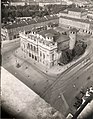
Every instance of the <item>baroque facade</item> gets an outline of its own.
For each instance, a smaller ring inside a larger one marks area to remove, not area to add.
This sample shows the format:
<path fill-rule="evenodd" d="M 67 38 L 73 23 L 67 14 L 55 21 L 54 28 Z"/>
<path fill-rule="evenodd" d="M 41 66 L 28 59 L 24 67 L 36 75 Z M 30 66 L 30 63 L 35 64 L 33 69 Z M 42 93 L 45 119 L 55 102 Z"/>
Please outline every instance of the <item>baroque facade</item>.
<path fill-rule="evenodd" d="M 49 68 L 55 65 L 57 65 L 58 56 L 57 49 L 57 42 L 54 42 L 53 40 L 53 36 L 52 34 L 48 32 L 45 34 L 43 32 L 40 34 L 37 33 L 32 31 L 31 33 L 27 35 L 23 34 L 20 34 L 21 39 L 20 43 L 21 41 L 21 49 L 25 52 L 26 52 L 27 55 L 36 61 Z"/>
<path fill-rule="evenodd" d="M 77 31 L 72 32 L 74 31 L 72 29 L 70 30 L 69 35 L 65 34 L 67 35 L 61 34 L 53 29 L 47 29 L 49 30 L 44 30 L 40 32 L 35 31 L 37 30 L 32 30 L 32 32 L 28 34 L 22 33 L 20 33 L 20 39 L 21 37 L 20 44 L 21 50 L 26 54 L 26 58 L 27 56 L 32 59 L 36 62 L 38 62 L 44 66 L 48 68 L 50 68 L 54 66 L 58 65 L 61 54 L 62 56 L 62 51 L 67 49 L 71 47 L 72 48 L 75 43 L 76 39 L 76 35 Z M 74 42 L 71 41 L 75 40 L 74 41 Z"/>

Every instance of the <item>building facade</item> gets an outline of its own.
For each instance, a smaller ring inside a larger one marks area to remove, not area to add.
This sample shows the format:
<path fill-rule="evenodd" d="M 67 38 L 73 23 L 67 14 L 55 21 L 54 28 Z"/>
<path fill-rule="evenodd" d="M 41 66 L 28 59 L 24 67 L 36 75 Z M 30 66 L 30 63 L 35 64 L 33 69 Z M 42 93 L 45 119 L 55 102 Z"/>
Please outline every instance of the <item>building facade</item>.
<path fill-rule="evenodd" d="M 93 25 L 93 21 L 88 20 L 87 17 L 87 12 L 85 11 L 80 10 L 80 8 L 72 8 L 74 9 L 69 10 L 71 9 L 68 10 L 64 10 L 66 11 L 59 13 L 59 18 L 60 16 L 59 21 L 59 26 L 64 26 L 69 28 L 73 27 L 71 28 L 76 28 L 83 32 L 90 34 L 93 34 L 93 27 L 92 29 Z"/>
<path fill-rule="evenodd" d="M 38 62 L 42 65 L 48 68 L 50 68 L 54 66 L 58 65 L 59 60 L 62 52 L 62 50 L 64 50 L 68 48 L 69 48 L 69 42 L 70 38 L 67 36 L 61 34 L 52 29 L 47 29 L 49 30 L 44 30 L 40 32 L 37 32 L 32 30 L 32 32 L 28 34 L 22 33 L 20 33 L 20 39 L 21 37 L 20 43 L 20 47 L 22 51 L 26 54 L 26 58 L 27 56 L 36 62 Z"/>
<path fill-rule="evenodd" d="M 20 35 L 21 39 L 20 43 L 21 41 L 21 45 L 20 45 L 22 50 L 25 52 L 26 52 L 27 55 L 29 55 L 29 57 L 32 57 L 30 58 L 40 63 L 48 68 L 50 68 L 55 65 L 57 65 L 58 56 L 57 49 L 57 42 L 54 42 L 53 39 L 53 35 L 51 33 L 47 33 L 43 35 L 42 36 L 43 32 L 39 34 L 35 32 L 32 31 L 29 35 L 21 34 Z"/>

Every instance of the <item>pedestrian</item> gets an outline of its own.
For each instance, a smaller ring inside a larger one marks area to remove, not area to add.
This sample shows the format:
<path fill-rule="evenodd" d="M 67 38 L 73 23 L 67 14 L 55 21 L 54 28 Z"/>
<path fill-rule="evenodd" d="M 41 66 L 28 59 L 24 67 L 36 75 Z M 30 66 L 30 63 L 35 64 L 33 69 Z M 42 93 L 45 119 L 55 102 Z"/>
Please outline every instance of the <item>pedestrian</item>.
<path fill-rule="evenodd" d="M 74 89 L 76 86 L 74 83 L 73 85 Z"/>

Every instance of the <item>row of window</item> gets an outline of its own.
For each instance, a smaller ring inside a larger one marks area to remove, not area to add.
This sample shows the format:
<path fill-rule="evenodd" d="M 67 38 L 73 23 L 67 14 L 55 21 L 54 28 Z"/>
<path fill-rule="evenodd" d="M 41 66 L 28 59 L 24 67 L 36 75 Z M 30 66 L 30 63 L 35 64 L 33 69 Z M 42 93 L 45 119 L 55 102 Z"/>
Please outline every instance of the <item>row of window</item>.
<path fill-rule="evenodd" d="M 37 52 L 38 51 L 37 47 L 32 45 L 31 43 L 31 46 L 28 42 L 27 47 L 27 49 L 31 49 L 32 51 Z M 41 50 L 40 52 L 40 57 L 44 57 L 42 58 L 45 59 L 45 52 L 44 54 Z M 54 54 L 52 54 L 52 60 L 54 60 Z M 25 44 L 24 47 L 25 49 Z M 30 55 L 29 54 L 29 56 L 30 56 Z"/>
<path fill-rule="evenodd" d="M 40 57 L 44 56 L 43 57 L 44 60 L 45 58 L 45 54 L 40 51 Z M 54 60 L 54 54 L 52 54 L 52 60 Z"/>
<path fill-rule="evenodd" d="M 37 62 L 37 56 L 32 55 L 34 54 L 29 53 L 29 57 L 32 57 L 33 60 L 34 58 Z"/>
<path fill-rule="evenodd" d="M 42 30 L 46 30 L 47 29 L 46 25 L 45 27 L 36 28 L 37 33 L 38 32 Z M 25 34 L 27 34 L 31 33 L 31 31 L 26 31 Z M 35 32 L 32 33 L 35 34 Z"/>
<path fill-rule="evenodd" d="M 45 54 L 40 51 L 40 57 L 44 56 L 43 57 L 44 60 L 45 58 Z"/>
<path fill-rule="evenodd" d="M 27 31 L 27 32 L 24 33 L 27 34 L 31 33 L 31 31 Z"/>
<path fill-rule="evenodd" d="M 31 49 L 32 51 L 37 52 L 37 50 L 38 50 L 36 46 L 33 46 L 31 43 L 31 46 L 28 42 L 27 47 L 27 49 Z"/>
<path fill-rule="evenodd" d="M 41 57 L 40 57 L 39 61 L 43 63 L 44 65 L 45 63 L 45 59 L 44 61 L 45 57 L 45 54 L 40 51 L 40 56 L 43 56 L 43 61 Z M 30 57 L 36 61 L 38 61 L 37 55 L 36 57 L 34 54 L 29 53 L 29 57 Z M 51 62 L 51 66 L 54 66 L 54 62 Z M 54 59 L 54 54 L 52 54 L 52 59 Z M 23 49 L 22 48 L 22 50 L 23 50 Z M 48 65 L 48 64 L 47 63 L 47 65 Z"/>
<path fill-rule="evenodd" d="M 85 32 L 89 34 L 93 34 L 92 33 L 91 31 L 83 30 L 83 32 Z"/>

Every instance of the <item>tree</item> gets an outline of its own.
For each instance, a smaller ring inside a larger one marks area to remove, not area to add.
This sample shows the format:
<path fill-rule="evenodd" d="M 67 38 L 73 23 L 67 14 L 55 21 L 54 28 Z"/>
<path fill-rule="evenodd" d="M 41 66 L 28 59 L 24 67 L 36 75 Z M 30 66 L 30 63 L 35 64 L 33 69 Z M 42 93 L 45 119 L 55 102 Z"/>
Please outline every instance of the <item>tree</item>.
<path fill-rule="evenodd" d="M 72 50 L 68 49 L 66 53 L 67 54 L 68 62 L 72 61 L 73 57 L 72 52 Z"/>
<path fill-rule="evenodd" d="M 74 49 L 75 55 L 76 57 L 76 55 L 79 56 L 84 53 L 84 48 L 83 50 L 82 44 L 77 44 Z"/>
<path fill-rule="evenodd" d="M 68 62 L 68 58 L 66 52 L 67 51 L 62 51 L 61 57 L 60 58 L 60 62 L 64 64 L 67 64 Z"/>

